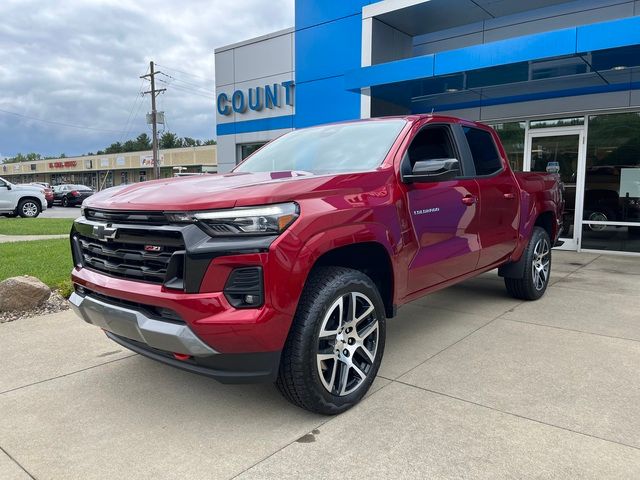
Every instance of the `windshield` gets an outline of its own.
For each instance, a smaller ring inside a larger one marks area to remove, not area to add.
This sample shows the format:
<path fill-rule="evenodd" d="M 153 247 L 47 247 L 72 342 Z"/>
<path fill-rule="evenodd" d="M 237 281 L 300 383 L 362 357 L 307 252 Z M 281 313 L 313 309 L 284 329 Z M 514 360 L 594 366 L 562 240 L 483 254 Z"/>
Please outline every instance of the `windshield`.
<path fill-rule="evenodd" d="M 405 120 L 393 119 L 331 125 L 298 130 L 286 134 L 263 147 L 235 169 L 234 172 L 246 172 L 303 171 L 319 174 L 372 170 L 379 166 L 386 156 L 401 130 L 406 124 Z"/>

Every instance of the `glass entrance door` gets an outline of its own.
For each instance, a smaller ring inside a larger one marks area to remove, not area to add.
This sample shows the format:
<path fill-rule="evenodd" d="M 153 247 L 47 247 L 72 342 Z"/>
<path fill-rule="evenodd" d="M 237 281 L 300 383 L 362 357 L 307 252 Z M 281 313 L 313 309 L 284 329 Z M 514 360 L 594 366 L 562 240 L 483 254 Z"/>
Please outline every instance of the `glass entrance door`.
<path fill-rule="evenodd" d="M 561 249 L 574 250 L 579 249 L 580 229 L 584 191 L 584 160 L 585 156 L 584 139 L 584 128 L 559 128 L 530 130 L 527 136 L 524 171 L 559 173 L 565 189 L 565 209 L 563 221 L 563 229 L 559 237 L 564 243 Z"/>

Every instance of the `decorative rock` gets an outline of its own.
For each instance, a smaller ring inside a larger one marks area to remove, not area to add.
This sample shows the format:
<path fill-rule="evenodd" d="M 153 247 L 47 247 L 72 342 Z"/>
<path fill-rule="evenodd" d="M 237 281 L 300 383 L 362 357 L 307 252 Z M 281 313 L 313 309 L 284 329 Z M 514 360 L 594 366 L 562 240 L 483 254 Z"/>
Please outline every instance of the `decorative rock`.
<path fill-rule="evenodd" d="M 17 311 L 23 311 L 32 309 L 43 305 L 49 298 L 51 294 L 50 288 L 38 279 L 31 276 L 21 276 L 19 277 L 13 277 L 0 282 L 0 312 Z"/>

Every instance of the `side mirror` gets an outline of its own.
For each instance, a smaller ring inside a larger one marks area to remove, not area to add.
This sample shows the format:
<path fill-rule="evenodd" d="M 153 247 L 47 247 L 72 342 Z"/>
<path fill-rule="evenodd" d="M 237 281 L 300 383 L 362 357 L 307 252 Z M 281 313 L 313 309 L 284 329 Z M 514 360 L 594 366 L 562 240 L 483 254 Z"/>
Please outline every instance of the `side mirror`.
<path fill-rule="evenodd" d="M 430 182 L 451 180 L 460 174 L 460 165 L 458 160 L 454 158 L 444 158 L 442 159 L 435 159 L 419 161 L 414 164 L 411 175 L 404 175 L 404 181 L 408 183 L 417 182 Z"/>

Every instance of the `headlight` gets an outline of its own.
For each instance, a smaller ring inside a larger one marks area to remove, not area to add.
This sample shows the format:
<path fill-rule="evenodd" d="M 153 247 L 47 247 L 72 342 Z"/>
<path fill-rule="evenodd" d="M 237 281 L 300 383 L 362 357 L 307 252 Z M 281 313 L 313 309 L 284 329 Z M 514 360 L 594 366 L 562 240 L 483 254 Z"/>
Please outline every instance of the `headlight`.
<path fill-rule="evenodd" d="M 283 232 L 299 215 L 299 209 L 296 203 L 284 203 L 257 207 L 239 208 L 205 212 L 168 213 L 167 217 L 172 221 L 179 222 L 194 222 L 211 236 L 254 235 L 277 235 Z"/>

